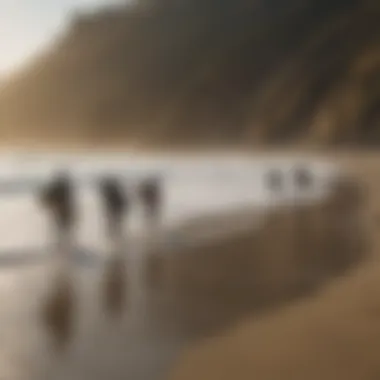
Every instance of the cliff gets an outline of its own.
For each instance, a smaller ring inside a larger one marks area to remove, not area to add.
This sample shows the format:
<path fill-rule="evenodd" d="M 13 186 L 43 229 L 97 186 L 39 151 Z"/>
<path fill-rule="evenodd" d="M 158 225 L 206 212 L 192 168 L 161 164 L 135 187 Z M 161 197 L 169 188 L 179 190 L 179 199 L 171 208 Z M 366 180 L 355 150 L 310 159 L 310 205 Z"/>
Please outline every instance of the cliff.
<path fill-rule="evenodd" d="M 163 0 L 107 9 L 91 15 L 82 14 L 73 19 L 67 31 L 51 48 L 4 85 L 0 92 L 0 136 L 28 136 L 43 139 L 71 138 L 95 142 L 140 140 L 147 144 L 180 143 L 196 144 L 218 143 L 222 144 L 287 143 L 343 144 L 366 145 L 380 143 L 380 2 L 369 0 Z"/>

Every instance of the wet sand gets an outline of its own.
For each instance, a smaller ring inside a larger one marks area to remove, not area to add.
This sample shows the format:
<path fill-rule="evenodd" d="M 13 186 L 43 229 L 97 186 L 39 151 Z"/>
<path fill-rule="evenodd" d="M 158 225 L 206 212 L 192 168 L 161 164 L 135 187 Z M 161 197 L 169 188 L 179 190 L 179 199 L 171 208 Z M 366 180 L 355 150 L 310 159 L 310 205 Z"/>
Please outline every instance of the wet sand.
<path fill-rule="evenodd" d="M 54 349 L 54 341 L 41 321 L 41 307 L 56 279 L 59 263 L 54 255 L 42 252 L 26 255 L 28 260 L 23 262 L 21 252 L 18 260 L 6 254 L 0 277 L 0 301 L 2 305 L 0 316 L 1 355 L 0 378 L 13 379 L 109 379 L 127 378 L 151 380 L 165 378 L 178 355 L 185 346 L 203 333 L 205 324 L 209 325 L 211 311 L 215 320 L 218 316 L 212 307 L 206 308 L 195 299 L 183 299 L 160 273 L 158 266 L 158 280 L 152 283 L 146 276 L 145 263 L 154 253 L 162 262 L 171 261 L 163 256 L 177 255 L 222 240 L 228 240 L 240 234 L 255 236 L 258 224 L 257 214 L 247 210 L 190 221 L 172 229 L 167 229 L 162 233 L 151 233 L 150 239 L 142 235 L 126 241 L 123 254 L 128 273 L 126 288 L 126 308 L 123 316 L 113 318 L 105 313 L 102 292 L 107 256 L 93 252 L 75 251 L 70 260 L 70 270 L 75 292 L 76 306 L 74 336 L 67 351 L 59 354 Z M 196 311 L 193 319 L 188 313 L 192 308 Z M 222 220 L 233 222 L 233 228 Z"/>
<path fill-rule="evenodd" d="M 367 204 L 367 222 L 368 238 L 370 242 L 368 255 L 351 266 L 350 270 L 336 275 L 317 292 L 259 316 L 253 313 L 245 320 L 216 337 L 194 345 L 181 356 L 170 376 L 170 380 L 222 380 L 226 379 L 295 380 L 313 379 L 340 380 L 374 380 L 379 378 L 380 332 L 379 314 L 380 306 L 379 226 L 378 219 L 380 207 L 378 167 L 378 155 L 368 157 L 361 155 L 350 154 L 344 159 L 345 163 L 362 182 Z M 333 247 L 327 255 L 322 249 L 319 254 L 324 257 L 327 264 L 327 258 L 334 254 L 340 255 L 343 251 Z M 344 236 L 348 239 L 352 235 L 346 232 Z"/>
<path fill-rule="evenodd" d="M 254 313 L 259 314 L 275 309 L 295 298 L 307 296 L 326 284 L 337 272 L 344 273 L 353 263 L 351 257 L 343 256 L 334 274 L 328 272 L 331 261 L 315 260 L 315 254 L 324 241 L 319 233 L 312 233 L 307 246 L 302 247 L 308 252 L 307 260 L 299 262 L 293 252 L 299 242 L 293 210 L 288 207 L 262 218 L 250 209 L 235 211 L 190 221 L 159 234 L 141 235 L 126 242 L 123 254 L 128 272 L 126 287 L 126 309 L 122 316 L 110 316 L 104 309 L 103 295 L 104 273 L 108 264 L 105 255 L 77 251 L 71 258 L 73 283 L 75 288 L 76 308 L 73 338 L 67 349 L 61 352 L 54 351 L 54 341 L 41 320 L 41 305 L 55 281 L 58 258 L 53 256 L 48 260 L 42 256 L 37 256 L 33 264 L 4 267 L 0 279 L 0 300 L 3 306 L 0 313 L 1 357 L 0 378 L 13 379 L 119 379 L 150 380 L 167 378 L 186 349 L 203 339 L 219 334 Z M 304 222 L 311 227 L 320 216 L 320 209 L 307 207 Z M 310 272 L 306 272 L 312 262 L 322 271 L 310 284 Z M 151 267 L 152 257 L 156 259 L 151 274 L 145 270 Z"/>
<path fill-rule="evenodd" d="M 254 314 L 258 315 L 277 308 L 291 300 L 313 294 L 338 273 L 342 273 L 360 258 L 343 255 L 338 262 L 334 262 L 334 273 L 330 273 L 330 261 L 323 260 L 329 255 L 320 233 L 314 234 L 302 247 L 308 253 L 306 261 L 301 263 L 294 254 L 300 248 L 294 213 L 286 207 L 262 220 L 261 210 L 244 209 L 200 218 L 169 228 L 152 240 L 143 235 L 127 239 L 123 253 L 128 272 L 125 314 L 120 317 L 105 314 L 103 297 L 104 273 L 108 264 L 103 250 L 79 249 L 71 256 L 73 282 L 76 296 L 75 333 L 68 349 L 60 353 L 55 352 L 52 337 L 41 323 L 41 305 L 55 281 L 56 263 L 50 252 L 38 249 L 32 254 L 0 254 L 0 265 L 3 264 L 0 276 L 0 300 L 3 306 L 0 310 L 0 378 L 13 379 L 118 379 L 151 380 L 167 378 L 185 349 L 203 339 L 218 334 Z M 317 208 L 302 220 L 315 220 L 322 226 Z M 146 257 L 156 257 L 155 265 L 147 264 Z M 319 271 L 315 273 L 309 269 L 316 266 Z M 4 230 L 9 221 L 4 219 Z M 318 256 L 318 250 L 326 253 Z M 146 273 L 149 267 L 154 273 Z"/>

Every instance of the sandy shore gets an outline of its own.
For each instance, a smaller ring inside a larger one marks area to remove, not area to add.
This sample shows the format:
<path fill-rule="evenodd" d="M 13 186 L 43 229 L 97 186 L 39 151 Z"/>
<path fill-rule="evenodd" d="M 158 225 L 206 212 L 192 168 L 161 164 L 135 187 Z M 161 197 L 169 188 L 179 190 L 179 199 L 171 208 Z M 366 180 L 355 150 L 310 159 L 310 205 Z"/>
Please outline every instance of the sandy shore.
<path fill-rule="evenodd" d="M 257 320 L 248 321 L 233 329 L 223 336 L 210 341 L 189 351 L 180 361 L 171 378 L 185 380 L 195 379 L 206 380 L 216 379 L 220 380 L 234 378 L 239 380 L 256 378 L 262 380 L 341 379 L 377 379 L 379 375 L 380 335 L 379 313 L 380 307 L 380 265 L 370 263 L 353 274 L 341 280 L 317 297 L 298 302 L 287 308 Z"/>
<path fill-rule="evenodd" d="M 0 312 L 0 378 L 20 380 L 27 379 L 105 379 L 128 378 L 150 380 L 165 378 L 180 352 L 192 342 L 205 334 L 214 323 L 210 319 L 211 311 L 216 322 L 226 324 L 224 316 L 211 303 L 206 309 L 203 301 L 193 297 L 185 297 L 177 292 L 169 274 L 173 268 L 171 257 L 180 256 L 193 250 L 201 251 L 203 246 L 207 245 L 208 252 L 216 242 L 227 242 L 243 234 L 253 241 L 257 230 L 257 215 L 250 210 L 237 210 L 193 220 L 159 234 L 152 234 L 149 238 L 141 236 L 126 242 L 123 262 L 127 267 L 128 275 L 124 284 L 126 307 L 122 316 L 114 319 L 107 315 L 104 302 L 104 277 L 109 263 L 99 256 L 92 260 L 86 260 L 82 252 L 73 253 L 70 269 L 75 298 L 75 328 L 67 352 L 59 355 L 54 351 L 53 337 L 40 318 L 47 296 L 57 284 L 57 262 L 49 260 L 45 254 L 36 255 L 27 262 L 7 262 L 0 274 L 0 301 L 2 305 Z M 160 262 L 153 275 L 157 277 L 154 283 L 146 276 L 151 257 L 158 257 Z"/>
<path fill-rule="evenodd" d="M 358 156 L 350 154 L 342 160 L 362 181 L 365 188 L 368 211 L 368 224 L 366 228 L 371 232 L 371 253 L 366 260 L 357 262 L 351 270 L 331 280 L 316 293 L 310 293 L 307 297 L 290 302 L 285 306 L 259 316 L 253 314 L 248 318 L 219 336 L 208 340 L 191 348 L 180 358 L 170 378 L 174 380 L 250 379 L 271 380 L 321 380 L 378 379 L 380 372 L 379 356 L 380 352 L 380 277 L 378 219 L 380 204 L 378 194 L 380 183 L 378 179 L 378 158 Z M 330 253 L 341 253 L 341 250 L 333 249 Z"/>
<path fill-rule="evenodd" d="M 242 363 L 227 360 L 232 357 L 230 349 L 219 351 L 210 343 L 186 357 L 183 350 L 218 335 L 252 317 L 258 318 L 281 309 L 285 303 L 314 295 L 338 276 L 342 276 L 364 259 L 364 249 L 361 245 L 362 234 L 351 221 L 358 220 L 358 206 L 352 202 L 347 205 L 345 214 L 334 214 L 332 204 L 303 207 L 295 210 L 288 207 L 270 214 L 258 224 L 257 213 L 249 209 L 232 211 L 191 221 L 177 227 L 126 242 L 123 257 L 127 270 L 124 313 L 117 318 L 111 317 L 107 311 L 104 300 L 105 273 L 109 270 L 109 262 L 96 259 L 93 266 L 73 255 L 71 271 L 75 297 L 74 326 L 67 350 L 58 354 L 54 349 L 53 337 L 41 319 L 41 308 L 48 294 L 56 284 L 56 268 L 51 261 L 39 261 L 38 265 L 3 269 L 0 278 L 0 337 L 0 377 L 8 380 L 53 379 L 121 379 L 146 380 L 165 379 L 174 371 L 174 378 L 197 379 L 212 379 L 211 375 L 222 376 L 212 355 L 219 355 L 231 379 L 234 368 Z M 247 333 L 248 342 L 236 345 L 239 358 L 252 362 L 250 344 L 257 341 Z M 294 342 L 290 334 L 291 328 L 285 327 L 286 335 L 279 335 L 279 341 L 284 342 L 283 336 Z M 268 358 L 272 345 L 269 340 L 267 346 Z M 341 255 L 331 255 L 338 248 Z M 295 328 L 302 325 L 296 318 Z M 194 373 L 193 362 L 198 372 Z"/>

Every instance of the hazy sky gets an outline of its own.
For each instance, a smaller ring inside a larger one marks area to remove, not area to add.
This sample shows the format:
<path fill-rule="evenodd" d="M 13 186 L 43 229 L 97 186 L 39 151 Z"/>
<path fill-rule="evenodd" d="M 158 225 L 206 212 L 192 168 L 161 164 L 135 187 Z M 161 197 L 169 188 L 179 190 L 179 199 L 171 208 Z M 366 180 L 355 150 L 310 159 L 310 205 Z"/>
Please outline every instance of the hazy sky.
<path fill-rule="evenodd" d="M 8 72 L 15 68 L 49 42 L 68 20 L 68 12 L 75 9 L 92 8 L 96 6 L 102 5 L 112 2 L 108 0 L 0 0 L 0 74 Z"/>

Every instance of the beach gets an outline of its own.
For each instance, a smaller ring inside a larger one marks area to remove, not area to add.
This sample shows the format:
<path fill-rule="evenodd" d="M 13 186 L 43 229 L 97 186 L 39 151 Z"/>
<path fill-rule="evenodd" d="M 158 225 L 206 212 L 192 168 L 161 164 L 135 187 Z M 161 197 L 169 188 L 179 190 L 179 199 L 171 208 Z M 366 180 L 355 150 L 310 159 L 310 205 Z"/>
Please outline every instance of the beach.
<path fill-rule="evenodd" d="M 194 180 L 190 175 L 167 188 L 166 218 L 159 230 L 147 231 L 138 209 L 126 229 L 122 259 L 127 269 L 125 280 L 125 307 L 121 317 L 113 318 L 106 311 L 104 300 L 104 277 L 109 265 L 102 220 L 96 195 L 91 189 L 80 190 L 80 223 L 73 250 L 69 255 L 68 271 L 75 298 L 73 332 L 67 349 L 57 353 L 51 331 L 44 326 L 41 312 L 47 297 L 56 285 L 59 268 L 53 242 L 49 240 L 49 221 L 38 209 L 31 192 L 3 199 L 0 225 L 5 233 L 1 245 L 0 263 L 2 267 L 0 292 L 2 304 L 0 324 L 2 338 L 0 373 L 8 379 L 84 379 L 122 378 L 145 379 L 167 378 L 183 351 L 200 340 L 220 333 L 253 313 L 262 313 L 313 291 L 332 275 L 318 276 L 311 282 L 296 265 L 297 272 L 284 271 L 284 265 L 294 266 L 294 257 L 279 255 L 286 245 L 288 254 L 298 244 L 292 209 L 295 199 L 304 199 L 306 204 L 315 202 L 321 194 L 295 194 L 292 188 L 277 196 L 262 192 L 261 176 L 231 176 L 222 178 L 203 173 L 203 180 Z M 262 260 L 266 251 L 271 253 L 267 260 Z M 345 263 L 337 269 L 341 271 L 349 264 Z M 277 230 L 277 239 L 270 237 Z M 247 166 L 240 173 L 247 173 Z M 198 173 L 193 165 L 193 173 Z"/>
<path fill-rule="evenodd" d="M 338 380 L 361 379 L 377 379 L 379 375 L 379 284 L 380 274 L 378 247 L 379 247 L 378 220 L 380 202 L 378 197 L 379 183 L 377 175 L 378 159 L 375 154 L 356 154 L 352 153 L 339 157 L 340 161 L 361 181 L 361 186 L 365 195 L 367 212 L 366 225 L 371 243 L 369 247 L 369 256 L 334 278 L 317 292 L 291 302 L 282 307 L 261 315 L 252 315 L 218 336 L 193 346 L 179 359 L 170 379 L 180 380 L 197 379 L 251 379 L 255 378 L 265 380 L 330 379 Z M 335 249 L 334 253 L 342 253 Z M 321 250 L 320 255 L 326 254 Z"/>

